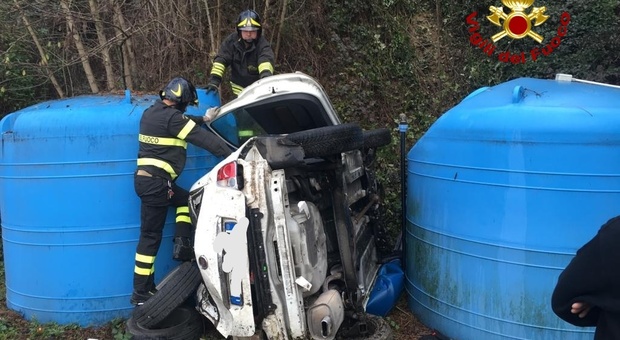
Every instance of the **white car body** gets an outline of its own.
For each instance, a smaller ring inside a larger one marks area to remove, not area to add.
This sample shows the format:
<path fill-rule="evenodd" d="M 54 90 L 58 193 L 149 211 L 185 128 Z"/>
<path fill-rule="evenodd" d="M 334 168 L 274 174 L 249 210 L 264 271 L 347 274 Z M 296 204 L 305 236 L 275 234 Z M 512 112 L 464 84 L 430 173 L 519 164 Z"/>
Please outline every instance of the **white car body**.
<path fill-rule="evenodd" d="M 203 281 L 197 292 L 198 310 L 209 319 L 223 336 L 250 337 L 262 331 L 269 339 L 299 339 L 312 338 L 333 339 L 342 322 L 345 308 L 363 309 L 379 268 L 374 237 L 371 233 L 369 212 L 376 209 L 376 200 L 369 198 L 372 189 L 364 186 L 368 181 L 362 152 L 359 148 L 336 153 L 328 165 L 324 159 L 308 160 L 301 147 L 274 136 L 292 133 L 321 127 L 342 125 L 321 86 L 309 76 L 297 72 L 264 78 L 245 89 L 238 98 L 222 107 L 211 125 L 212 129 L 237 149 L 193 185 L 190 191 L 190 213 L 196 226 L 194 252 Z M 255 113 L 254 119 L 264 112 L 269 114 L 259 129 L 251 123 L 252 135 L 266 135 L 271 137 L 253 137 L 227 133 L 221 122 L 234 113 L 233 127 L 240 131 L 239 124 L 246 112 Z M 344 248 L 351 249 L 351 261 L 344 260 L 339 273 L 336 255 L 348 256 Z M 331 202 L 340 202 L 336 197 L 343 197 L 343 207 L 338 209 L 327 206 Z M 340 196 L 335 196 L 325 183 L 336 183 Z M 352 241 L 348 247 L 334 248 L 335 243 L 348 242 L 349 236 Z M 290 119 L 291 123 L 283 129 L 278 124 Z M 343 230 L 352 230 L 352 235 L 344 234 Z M 323 175 L 323 167 L 329 174 Z M 332 173 L 334 167 L 340 169 Z"/>

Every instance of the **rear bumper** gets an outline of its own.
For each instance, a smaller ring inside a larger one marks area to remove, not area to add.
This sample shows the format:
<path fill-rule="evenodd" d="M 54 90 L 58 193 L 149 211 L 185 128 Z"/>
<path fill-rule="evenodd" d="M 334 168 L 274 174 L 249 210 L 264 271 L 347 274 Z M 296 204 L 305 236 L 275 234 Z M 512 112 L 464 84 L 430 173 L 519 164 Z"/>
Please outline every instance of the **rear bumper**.
<path fill-rule="evenodd" d="M 204 284 L 217 310 L 209 315 L 204 315 L 211 320 L 219 332 L 225 336 L 252 336 L 255 331 L 249 265 L 247 232 L 248 222 L 245 212 L 245 197 L 241 191 L 229 188 L 223 188 L 215 186 L 206 186 L 204 194 L 205 199 L 200 208 L 199 223 L 196 227 L 194 250 L 199 266 Z"/>

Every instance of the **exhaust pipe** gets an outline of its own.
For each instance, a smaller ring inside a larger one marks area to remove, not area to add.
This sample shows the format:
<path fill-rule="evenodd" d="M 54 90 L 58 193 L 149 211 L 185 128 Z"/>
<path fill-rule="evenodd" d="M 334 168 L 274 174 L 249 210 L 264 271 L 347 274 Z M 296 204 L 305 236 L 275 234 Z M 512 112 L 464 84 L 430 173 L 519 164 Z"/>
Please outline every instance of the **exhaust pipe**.
<path fill-rule="evenodd" d="M 338 330 L 344 319 L 344 306 L 339 292 L 335 289 L 331 289 L 321 294 L 308 310 L 307 315 L 307 322 L 311 337 L 316 340 L 333 340 Z"/>

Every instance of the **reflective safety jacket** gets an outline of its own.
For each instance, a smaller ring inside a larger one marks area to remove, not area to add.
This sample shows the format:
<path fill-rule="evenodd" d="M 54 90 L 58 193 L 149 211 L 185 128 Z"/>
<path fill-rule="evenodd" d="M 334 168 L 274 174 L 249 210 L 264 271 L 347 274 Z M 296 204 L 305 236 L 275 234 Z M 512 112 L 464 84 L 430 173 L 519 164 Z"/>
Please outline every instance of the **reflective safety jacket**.
<path fill-rule="evenodd" d="M 272 75 L 274 71 L 274 53 L 268 41 L 261 35 L 247 50 L 243 40 L 239 38 L 236 32 L 228 36 L 223 42 L 213 62 L 213 66 L 210 74 L 211 76 L 210 82 L 218 87 L 221 83 L 226 67 L 231 66 L 231 74 L 230 78 L 233 93 L 237 95 L 246 87 L 263 77 Z"/>
<path fill-rule="evenodd" d="M 139 149 L 137 162 L 138 168 L 146 171 L 153 175 L 171 180 L 175 180 L 181 173 L 184 168 L 186 160 L 186 150 L 188 142 L 204 149 L 217 156 L 226 156 L 230 154 L 231 150 L 226 143 L 209 131 L 199 126 L 204 122 L 202 116 L 192 116 L 184 114 L 176 108 L 164 104 L 161 100 L 157 100 L 152 106 L 145 110 L 140 120 Z"/>

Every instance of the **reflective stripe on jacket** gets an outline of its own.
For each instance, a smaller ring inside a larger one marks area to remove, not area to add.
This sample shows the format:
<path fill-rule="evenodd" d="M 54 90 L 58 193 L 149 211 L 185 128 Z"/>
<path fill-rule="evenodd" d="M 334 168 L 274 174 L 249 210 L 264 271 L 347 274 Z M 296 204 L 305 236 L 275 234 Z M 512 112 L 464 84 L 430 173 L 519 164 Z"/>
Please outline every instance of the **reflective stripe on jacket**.
<path fill-rule="evenodd" d="M 138 167 L 158 176 L 172 180 L 176 179 L 181 173 L 185 165 L 186 157 L 187 142 L 207 150 L 217 156 L 227 156 L 230 152 L 230 148 L 220 139 L 197 124 L 202 124 L 202 116 L 187 116 L 174 107 L 164 104 L 161 100 L 157 100 L 152 106 L 145 110 L 140 121 L 139 148 L 137 163 Z"/>
<path fill-rule="evenodd" d="M 262 72 L 272 75 L 274 71 L 274 53 L 268 41 L 261 35 L 257 40 L 250 48 L 246 49 L 244 43 L 235 32 L 228 36 L 222 44 L 213 62 L 213 66 L 211 72 L 211 82 L 219 85 L 223 77 L 226 67 L 231 66 L 231 72 L 230 81 L 238 87 L 242 89 L 248 86 L 259 79 Z"/>

